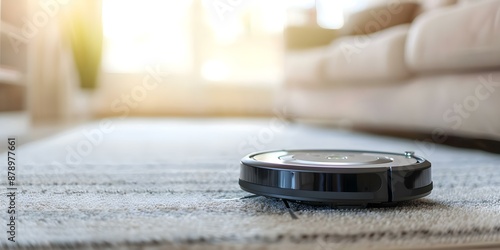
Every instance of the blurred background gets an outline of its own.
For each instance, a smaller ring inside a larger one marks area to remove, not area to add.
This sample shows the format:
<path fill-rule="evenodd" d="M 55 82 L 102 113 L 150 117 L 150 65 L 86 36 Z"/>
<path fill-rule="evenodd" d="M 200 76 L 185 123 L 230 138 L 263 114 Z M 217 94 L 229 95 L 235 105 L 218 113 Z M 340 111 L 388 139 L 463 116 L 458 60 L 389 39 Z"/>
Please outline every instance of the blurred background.
<path fill-rule="evenodd" d="M 95 117 L 118 116 L 270 116 L 278 90 L 283 81 L 284 31 L 287 24 L 317 26 L 315 0 L 276 0 L 272 1 L 256 0 L 188 0 L 184 1 L 164 0 L 1 0 L 0 94 L 0 113 L 3 128 L 15 132 L 34 126 L 47 126 L 52 127 L 56 124 L 66 124 Z M 323 22 L 336 28 L 342 25 L 342 10 L 360 5 L 366 5 L 369 1 L 359 1 L 355 4 L 343 0 L 331 4 L 338 12 L 333 19 L 325 15 Z"/>
<path fill-rule="evenodd" d="M 153 116 L 172 117 L 210 116 L 265 117 L 273 116 L 277 107 L 286 107 L 299 118 L 311 118 L 377 127 L 395 127 L 432 133 L 437 127 L 455 133 L 487 138 L 500 134 L 498 119 L 490 119 L 487 128 L 467 123 L 485 117 L 491 109 L 475 112 L 473 118 L 460 123 L 460 128 L 455 128 L 458 123 L 452 113 L 447 121 L 443 116 L 454 103 L 462 103 L 480 82 L 480 77 L 488 78 L 488 72 L 498 73 L 499 63 L 484 51 L 479 55 L 461 54 L 460 60 L 478 62 L 475 66 L 466 65 L 422 67 L 419 55 L 437 54 L 421 46 L 411 50 L 404 44 L 412 29 L 409 25 L 423 13 L 440 8 L 444 12 L 448 8 L 475 1 L 450 1 L 326 0 L 182 0 L 1 0 L 0 81 L 0 120 L 4 134 L 20 134 L 29 131 L 48 131 L 95 118 L 106 117 Z M 445 94 L 451 80 L 432 93 L 424 89 L 418 93 L 428 100 L 421 106 L 417 101 L 404 108 L 414 114 L 408 117 L 395 107 L 406 100 L 412 87 L 435 73 L 437 68 L 441 77 L 457 77 L 467 82 L 462 92 L 443 104 L 441 110 L 432 108 Z M 476 39 L 482 47 L 498 49 L 498 30 L 492 29 L 463 36 Z M 449 37 L 438 37 L 427 41 L 439 48 L 447 48 L 442 42 Z M 318 96 L 326 91 L 313 86 L 326 86 L 337 95 Z M 445 53 L 430 61 L 457 60 Z M 484 68 L 490 71 L 473 76 L 462 74 Z M 299 86 L 300 95 L 296 89 L 284 96 L 286 86 Z M 389 92 L 394 98 L 401 90 L 405 94 L 386 104 Z M 398 90 L 389 88 L 398 81 L 408 87 Z M 370 34 L 382 34 L 368 37 L 369 43 L 365 45 L 354 39 L 366 38 Z M 481 23 L 482 27 L 495 20 L 495 4 L 492 17 Z M 381 90 L 372 91 L 373 83 L 383 82 Z M 382 30 L 398 26 L 390 35 L 383 35 Z M 419 32 L 423 23 L 412 40 L 419 45 Z M 498 98 L 488 98 L 488 106 L 498 102 Z M 497 35 L 490 39 L 483 39 L 488 32 Z M 380 54 L 359 52 L 367 48 Z M 348 89 L 342 86 L 353 83 L 354 88 Z M 386 42 L 392 35 L 397 42 Z M 369 86 L 366 93 L 358 86 Z M 365 120 L 366 113 L 374 114 Z M 406 68 L 404 60 L 410 61 Z"/>

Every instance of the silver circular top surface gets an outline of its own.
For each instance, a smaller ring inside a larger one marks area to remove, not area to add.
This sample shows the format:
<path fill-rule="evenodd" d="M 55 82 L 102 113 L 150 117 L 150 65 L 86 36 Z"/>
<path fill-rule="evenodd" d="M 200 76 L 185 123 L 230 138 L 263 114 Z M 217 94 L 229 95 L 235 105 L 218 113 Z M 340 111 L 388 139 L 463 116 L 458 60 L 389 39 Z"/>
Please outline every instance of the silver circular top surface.
<path fill-rule="evenodd" d="M 326 168 L 369 168 L 390 167 L 405 166 L 418 163 L 418 159 L 411 155 L 387 153 L 355 151 L 329 150 L 283 150 L 281 151 L 273 151 L 254 154 L 250 158 L 256 161 L 268 163 L 303 167 Z"/>

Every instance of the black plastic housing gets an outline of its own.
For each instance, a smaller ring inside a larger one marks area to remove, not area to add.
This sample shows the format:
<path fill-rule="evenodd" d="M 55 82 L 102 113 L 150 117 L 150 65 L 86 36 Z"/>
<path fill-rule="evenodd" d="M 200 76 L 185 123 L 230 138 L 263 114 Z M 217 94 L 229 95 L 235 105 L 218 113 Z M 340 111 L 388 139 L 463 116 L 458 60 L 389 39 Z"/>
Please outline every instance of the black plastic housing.
<path fill-rule="evenodd" d="M 260 154 L 279 151 L 268 151 L 248 155 L 241 160 L 239 185 L 245 191 L 259 195 L 296 201 L 316 203 L 324 203 L 332 205 L 363 206 L 368 204 L 391 203 L 419 198 L 428 195 L 432 191 L 431 168 L 430 162 L 420 157 L 411 155 L 417 163 L 406 165 L 392 165 L 384 164 L 380 167 L 375 164 L 365 166 L 359 165 L 351 167 L 347 166 L 310 167 L 255 160 L 254 156 Z M 329 151 L 333 153 L 363 153 L 378 154 L 391 157 L 408 157 L 408 155 L 383 152 L 342 150 L 317 150 L 322 152 Z M 279 150 L 293 153 L 300 150 Z M 303 150 L 299 152 L 313 152 L 316 150 Z"/>

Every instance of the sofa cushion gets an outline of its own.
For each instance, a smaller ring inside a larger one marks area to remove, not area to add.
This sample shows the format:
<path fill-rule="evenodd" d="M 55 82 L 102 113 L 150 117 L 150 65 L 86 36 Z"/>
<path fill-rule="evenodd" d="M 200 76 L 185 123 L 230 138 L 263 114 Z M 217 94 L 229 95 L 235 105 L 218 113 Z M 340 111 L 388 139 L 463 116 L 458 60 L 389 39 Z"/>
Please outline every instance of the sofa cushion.
<path fill-rule="evenodd" d="M 347 19 L 343 27 L 339 31 L 342 36 L 357 35 L 364 35 L 380 31 L 397 25 L 411 23 L 415 17 L 416 10 L 421 10 L 421 4 L 412 2 L 401 2 L 387 1 L 382 4 L 369 7 L 363 10 L 348 14 Z"/>
<path fill-rule="evenodd" d="M 404 48 L 409 25 L 404 24 L 396 26 L 374 33 L 367 35 L 349 36 L 338 39 L 334 41 L 326 52 L 323 65 L 323 73 L 327 80 L 335 82 L 342 82 L 363 81 L 374 82 L 398 80 L 409 77 L 410 73 L 404 62 Z"/>
<path fill-rule="evenodd" d="M 480 1 L 480 2 L 454 6 L 449 8 L 445 8 L 422 14 L 415 20 L 408 34 L 406 52 L 406 62 L 413 71 L 432 71 L 439 70 L 456 71 L 500 66 L 500 1 Z"/>

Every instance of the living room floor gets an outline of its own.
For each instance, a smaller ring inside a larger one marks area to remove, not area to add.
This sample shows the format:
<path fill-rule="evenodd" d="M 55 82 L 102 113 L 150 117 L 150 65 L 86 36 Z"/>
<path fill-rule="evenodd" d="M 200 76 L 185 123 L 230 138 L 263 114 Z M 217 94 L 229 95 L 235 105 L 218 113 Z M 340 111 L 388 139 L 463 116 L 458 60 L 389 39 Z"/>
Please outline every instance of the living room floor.
<path fill-rule="evenodd" d="M 19 245 L 28 248 L 132 248 L 219 249 L 223 247 L 269 249 L 310 248 L 319 249 L 346 248 L 462 248 L 500 248 L 500 156 L 480 151 L 435 145 L 424 145 L 412 140 L 393 138 L 337 129 L 294 123 L 276 117 L 267 119 L 218 118 L 208 119 L 197 118 L 187 119 L 146 118 L 106 119 L 91 122 L 39 140 L 22 145 L 17 150 L 17 234 Z M 394 207 L 342 209 L 291 203 L 291 207 L 299 219 L 293 219 L 281 201 L 262 197 L 239 199 L 250 195 L 238 187 L 239 160 L 248 153 L 261 149 L 322 148 L 402 152 L 410 150 L 432 162 L 434 189 L 430 196 Z M 1 171 L 1 185 L 6 185 L 6 171 Z M 3 236 L 0 241 L 2 248 L 9 245 Z M 2 153 L 1 159 L 6 159 L 6 153 Z"/>

